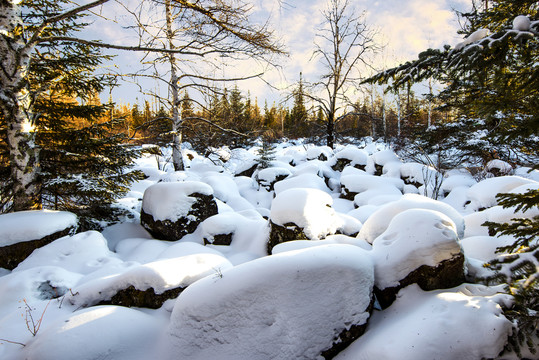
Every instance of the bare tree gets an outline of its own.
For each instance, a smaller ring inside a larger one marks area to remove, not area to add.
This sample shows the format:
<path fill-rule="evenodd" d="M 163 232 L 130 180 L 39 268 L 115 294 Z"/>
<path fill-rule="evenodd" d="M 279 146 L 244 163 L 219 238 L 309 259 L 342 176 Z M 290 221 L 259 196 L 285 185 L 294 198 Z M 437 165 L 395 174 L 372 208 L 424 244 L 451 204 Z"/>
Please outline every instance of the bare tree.
<path fill-rule="evenodd" d="M 325 69 L 325 73 L 321 77 L 319 81 L 313 84 L 315 89 L 321 90 L 322 95 L 309 95 L 312 99 L 318 102 L 324 111 L 326 119 L 326 127 L 327 145 L 333 149 L 335 136 L 334 130 L 337 112 L 344 106 L 352 103 L 347 96 L 347 91 L 360 82 L 361 76 L 360 70 L 362 66 L 369 66 L 367 56 L 377 51 L 378 47 L 374 41 L 375 31 L 368 26 L 365 19 L 365 13 L 359 13 L 351 7 L 349 0 L 328 0 L 328 8 L 322 12 L 324 21 L 318 30 L 316 46 L 314 55 L 319 58 Z"/>
<path fill-rule="evenodd" d="M 13 187 L 13 210 L 37 209 L 41 207 L 39 177 L 39 150 L 35 143 L 35 125 L 38 115 L 33 112 L 33 101 L 38 94 L 32 92 L 28 81 L 29 77 L 30 65 L 39 52 L 39 44 L 55 42 L 67 44 L 76 43 L 115 50 L 134 51 L 167 55 L 177 54 L 203 60 L 218 54 L 233 56 L 235 51 L 244 51 L 261 57 L 268 53 L 281 52 L 272 35 L 265 27 L 257 27 L 250 24 L 245 3 L 241 1 L 209 0 L 190 1 L 186 0 L 151 0 L 156 5 L 168 5 L 170 11 L 174 10 L 188 14 L 182 18 L 195 26 L 180 35 L 190 35 L 181 45 L 164 42 L 157 38 L 152 42 L 129 45 L 120 45 L 70 36 L 68 32 L 58 35 L 51 35 L 50 29 L 59 26 L 62 22 L 75 20 L 82 15 L 95 16 L 97 8 L 101 7 L 97 16 L 106 17 L 108 11 L 102 6 L 114 0 L 98 0 L 81 5 L 66 0 L 63 10 L 54 13 L 46 12 L 48 2 L 44 1 L 42 5 L 43 13 L 40 22 L 29 27 L 25 24 L 19 0 L 0 0 L 0 106 L 7 130 L 7 140 Z M 51 79 L 50 84 L 42 84 L 40 91 L 45 91 L 56 79 Z M 173 83 L 178 84 L 180 75 L 176 74 Z M 171 64 L 175 63 L 174 55 L 170 60 Z M 139 23 L 141 27 L 149 24 Z M 212 44 L 208 47 L 204 46 L 208 43 Z"/>

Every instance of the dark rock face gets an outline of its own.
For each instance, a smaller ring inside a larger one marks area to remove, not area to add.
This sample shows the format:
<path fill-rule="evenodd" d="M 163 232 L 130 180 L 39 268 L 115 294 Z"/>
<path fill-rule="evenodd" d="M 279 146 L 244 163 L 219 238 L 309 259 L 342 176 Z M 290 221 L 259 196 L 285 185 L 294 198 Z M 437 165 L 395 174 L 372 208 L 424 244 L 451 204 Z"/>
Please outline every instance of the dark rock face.
<path fill-rule="evenodd" d="M 347 347 L 364 334 L 368 326 L 368 322 L 361 325 L 354 325 L 350 326 L 350 328 L 342 330 L 342 331 L 337 338 L 330 349 L 325 350 L 321 353 L 322 357 L 327 360 L 332 359 Z M 372 313 L 374 306 L 374 298 L 372 298 L 371 302 L 367 310 L 369 313 L 369 320 Z"/>
<path fill-rule="evenodd" d="M 351 201 L 354 201 L 354 197 L 358 194 L 357 192 L 353 192 L 349 190 L 343 185 L 341 188 L 341 193 L 340 197 Z"/>
<path fill-rule="evenodd" d="M 256 170 L 258 166 L 259 165 L 255 163 L 254 165 L 247 169 L 235 175 L 237 176 L 241 176 L 252 177 L 252 176 Z"/>
<path fill-rule="evenodd" d="M 196 193 L 188 195 L 191 197 L 197 198 L 187 215 L 174 222 L 170 220 L 155 220 L 152 215 L 148 214 L 141 210 L 141 225 L 152 234 L 155 238 L 164 240 L 175 241 L 180 239 L 184 236 L 195 231 L 199 224 L 206 219 L 218 213 L 217 204 L 213 196 Z"/>
<path fill-rule="evenodd" d="M 464 266 L 465 256 L 461 253 L 451 259 L 445 260 L 435 267 L 424 265 L 413 271 L 403 279 L 399 281 L 400 285 L 393 287 L 381 290 L 375 287 L 374 292 L 377 299 L 383 309 L 387 308 L 395 301 L 397 293 L 403 288 L 413 283 L 417 283 L 421 289 L 427 291 L 439 289 L 445 289 L 455 287 L 461 284 L 465 281 L 465 270 Z"/>
<path fill-rule="evenodd" d="M 55 240 L 73 233 L 75 229 L 73 226 L 39 239 L 21 242 L 6 246 L 0 248 L 0 267 L 5 269 L 12 270 L 21 262 L 25 259 L 36 249 L 44 246 Z"/>
<path fill-rule="evenodd" d="M 154 289 L 150 288 L 144 291 L 137 289 L 132 285 L 127 288 L 119 291 L 109 300 L 102 301 L 97 305 L 114 305 L 128 307 L 138 307 L 154 309 L 160 308 L 166 300 L 173 299 L 177 297 L 185 289 L 181 287 L 168 290 L 160 294 L 155 294 Z"/>
<path fill-rule="evenodd" d="M 305 234 L 302 228 L 293 223 L 288 223 L 283 226 L 275 224 L 270 219 L 270 234 L 268 242 L 267 247 L 268 254 L 271 254 L 271 250 L 278 244 L 289 241 L 300 240 L 310 240 Z"/>
<path fill-rule="evenodd" d="M 204 238 L 203 240 L 205 245 L 211 244 L 216 245 L 223 245 L 227 246 L 231 244 L 233 236 L 233 235 L 234 234 L 231 233 L 227 234 L 218 234 L 214 235 L 212 239 Z"/>
<path fill-rule="evenodd" d="M 274 184 L 285 179 L 289 177 L 289 175 L 283 175 L 285 174 L 282 175 L 277 175 L 273 181 L 268 182 L 260 180 L 257 180 L 259 186 L 264 188 L 269 192 L 274 191 Z"/>

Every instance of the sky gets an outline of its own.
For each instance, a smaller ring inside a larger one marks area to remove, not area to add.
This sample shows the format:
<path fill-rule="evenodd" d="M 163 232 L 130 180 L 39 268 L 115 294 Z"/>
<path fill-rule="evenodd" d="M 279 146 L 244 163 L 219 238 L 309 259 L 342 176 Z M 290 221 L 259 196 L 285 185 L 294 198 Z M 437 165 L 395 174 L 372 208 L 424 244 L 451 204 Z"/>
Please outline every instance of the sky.
<path fill-rule="evenodd" d="M 387 0 L 383 1 L 353 0 L 351 4 L 359 14 L 365 11 L 365 19 L 370 28 L 376 31 L 375 41 L 384 49 L 371 60 L 375 68 L 380 69 L 388 68 L 416 58 L 418 53 L 430 47 L 441 48 L 445 44 L 455 45 L 463 38 L 457 34 L 459 26 L 454 9 L 463 10 L 470 8 L 471 0 Z M 279 69 L 268 69 L 264 77 L 264 81 L 257 79 L 239 82 L 238 86 L 245 94 L 249 93 L 252 99 L 257 99 L 260 106 L 267 100 L 269 104 L 280 101 L 290 93 L 293 85 L 298 82 L 300 71 L 305 81 L 315 82 L 323 72 L 320 63 L 313 55 L 317 29 L 323 23 L 321 11 L 326 8 L 327 0 L 253 0 L 253 20 L 261 22 L 268 22 L 279 42 L 283 44 L 289 55 L 278 59 Z M 114 90 L 112 95 L 115 103 L 129 103 L 140 102 L 145 97 L 138 93 L 139 87 L 122 81 L 122 85 Z M 132 35 L 120 35 L 117 25 L 110 23 L 101 23 L 95 31 L 98 36 L 110 39 L 114 42 L 125 44 L 135 41 Z M 240 64 L 228 64 L 221 69 L 222 74 L 234 76 L 258 72 L 262 66 L 251 61 L 247 61 Z M 135 71 L 140 68 L 140 54 L 120 54 L 114 61 L 114 65 L 124 72 Z M 146 89 L 152 88 L 163 96 L 166 92 L 166 85 L 145 81 L 142 86 Z M 122 16 L 118 15 L 117 20 L 121 22 Z M 372 71 L 364 71 L 365 76 Z M 276 88 L 268 87 L 268 83 Z"/>

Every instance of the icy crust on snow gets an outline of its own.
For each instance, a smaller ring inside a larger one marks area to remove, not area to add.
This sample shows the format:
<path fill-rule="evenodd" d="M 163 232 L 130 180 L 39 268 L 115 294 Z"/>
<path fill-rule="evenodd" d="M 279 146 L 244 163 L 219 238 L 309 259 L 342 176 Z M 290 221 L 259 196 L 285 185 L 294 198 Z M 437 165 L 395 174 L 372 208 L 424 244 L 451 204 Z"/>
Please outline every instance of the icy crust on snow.
<path fill-rule="evenodd" d="M 508 305 L 509 295 L 496 294 L 496 289 L 485 287 L 481 285 L 463 285 L 453 289 L 427 292 L 421 290 L 415 283 L 400 291 L 395 302 L 382 312 L 375 312 L 370 320 L 367 332 L 342 352 L 336 356 L 334 360 L 357 360 L 434 359 L 448 359 L 471 360 L 497 358 L 512 331 L 512 323 L 503 316 L 500 304 Z"/>
<path fill-rule="evenodd" d="M 194 203 L 196 202 L 196 198 L 189 196 L 195 193 L 199 193 L 205 195 L 212 195 L 213 191 L 212 187 L 202 182 L 189 181 L 183 182 L 164 182 L 155 184 L 147 188 L 144 194 L 142 205 L 142 210 L 146 213 L 153 216 L 154 220 L 161 221 L 168 220 L 175 222 L 180 218 L 186 216 Z"/>
<path fill-rule="evenodd" d="M 330 195 L 320 190 L 305 188 L 294 188 L 279 193 L 272 202 L 270 219 L 276 225 L 284 226 L 289 223 L 293 223 L 303 229 L 306 236 L 310 239 L 319 239 L 324 237 L 329 234 L 334 234 L 340 227 L 344 225 L 344 220 L 336 214 L 335 210 L 331 207 L 333 200 Z"/>
<path fill-rule="evenodd" d="M 385 231 L 374 240 L 371 254 L 375 268 L 375 286 L 382 290 L 386 288 L 398 286 L 400 281 L 413 271 L 423 265 L 435 267 L 444 260 L 448 260 L 461 253 L 455 223 L 447 216 L 437 211 L 424 209 L 408 209 L 394 216 Z"/>
<path fill-rule="evenodd" d="M 463 217 L 455 209 L 449 205 L 417 194 L 405 194 L 398 200 L 384 205 L 377 210 L 365 221 L 361 230 L 359 236 L 372 244 L 378 236 L 380 236 L 388 227 L 392 219 L 398 214 L 406 210 L 415 208 L 433 210 L 440 212 L 450 218 L 455 225 L 457 234 L 459 238 L 464 238 L 464 233 L 465 225 Z"/>
<path fill-rule="evenodd" d="M 30 210 L 4 214 L 0 215 L 0 247 L 7 246 L 22 242 L 40 239 L 71 227 L 77 228 L 77 218 L 75 214 L 64 211 L 40 210 Z"/>
<path fill-rule="evenodd" d="M 78 306 L 91 306 L 103 300 L 110 300 L 118 291 L 132 286 L 138 290 L 144 291 L 153 288 L 156 294 L 161 294 L 167 290 L 177 288 L 183 288 L 204 277 L 215 273 L 219 270 L 224 270 L 232 267 L 231 263 L 221 255 L 207 254 L 197 254 L 182 257 L 160 260 L 141 265 L 134 265 L 119 273 L 94 279 L 78 286 L 73 289 L 74 296 L 68 298 L 71 303 Z"/>
<path fill-rule="evenodd" d="M 193 360 L 219 359 L 224 360 L 248 359 L 253 360 L 280 359 L 316 359 L 321 352 L 331 347 L 335 338 L 345 326 L 365 324 L 369 317 L 368 310 L 373 284 L 373 265 L 365 251 L 351 245 L 326 245 L 308 249 L 293 251 L 262 258 L 237 266 L 218 275 L 205 278 L 191 285 L 176 300 L 167 334 L 169 359 L 183 358 Z"/>

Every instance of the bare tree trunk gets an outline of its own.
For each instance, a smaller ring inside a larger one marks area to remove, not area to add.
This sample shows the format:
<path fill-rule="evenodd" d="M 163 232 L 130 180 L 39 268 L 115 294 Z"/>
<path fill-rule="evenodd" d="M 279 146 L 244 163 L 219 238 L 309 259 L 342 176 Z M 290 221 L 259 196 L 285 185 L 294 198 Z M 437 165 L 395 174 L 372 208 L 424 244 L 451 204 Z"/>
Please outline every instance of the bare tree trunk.
<path fill-rule="evenodd" d="M 18 6 L 12 1 L 0 1 L 0 29 L 5 30 L 0 39 L 0 63 L 1 67 L 0 76 L 1 83 L 0 92 L 2 112 L 7 126 L 7 140 L 11 170 L 11 177 L 13 184 L 13 210 L 41 209 L 40 188 L 38 183 L 39 163 L 39 150 L 35 142 L 34 122 L 35 117 L 32 111 L 31 101 L 26 78 L 30 63 L 29 59 L 34 47 L 26 45 L 17 28 L 21 27 L 22 22 Z"/>
<path fill-rule="evenodd" d="M 400 139 L 401 133 L 402 113 L 402 107 L 400 95 L 400 91 L 398 89 L 396 92 L 397 117 L 397 137 L 399 137 Z"/>
<path fill-rule="evenodd" d="M 183 171 L 184 167 L 181 150 L 182 134 L 182 121 L 179 109 L 180 103 L 178 86 L 179 77 L 178 79 L 176 64 L 176 56 L 173 52 L 169 54 L 169 59 L 171 70 L 171 77 L 169 86 L 172 99 L 172 131 L 173 135 L 172 144 L 172 158 L 175 171 Z M 172 28 L 172 9 L 170 0 L 166 0 L 165 4 L 166 10 L 166 16 L 167 38 L 170 49 L 174 49 L 173 40 L 174 34 Z"/>

